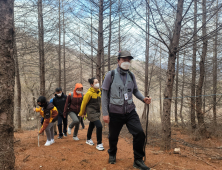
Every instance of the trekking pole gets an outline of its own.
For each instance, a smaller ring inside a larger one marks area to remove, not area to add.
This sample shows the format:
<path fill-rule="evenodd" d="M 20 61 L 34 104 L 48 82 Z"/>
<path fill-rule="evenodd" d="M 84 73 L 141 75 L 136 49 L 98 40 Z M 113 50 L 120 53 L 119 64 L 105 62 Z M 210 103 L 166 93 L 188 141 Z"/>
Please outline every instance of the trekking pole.
<path fill-rule="evenodd" d="M 40 147 L 39 142 L 39 133 L 38 136 L 38 147 Z M 37 124 L 38 128 L 38 133 L 39 131 L 39 123 L 37 121 L 38 126 Z"/>
<path fill-rule="evenodd" d="M 39 133 L 39 125 L 38 119 L 38 117 L 39 119 L 38 113 L 36 118 L 37 120 L 37 127 Z M 39 134 L 38 135 L 38 147 L 40 147 L 39 142 Z"/>
<path fill-rule="evenodd" d="M 145 137 L 144 148 L 143 148 L 145 156 L 144 157 L 144 163 L 146 160 L 146 150 L 147 138 L 148 128 L 148 124 L 149 118 L 148 120 L 149 114 L 149 104 L 146 104 L 147 111 L 146 118 L 146 130 Z M 148 96 L 147 96 L 148 98 L 150 97 Z"/>

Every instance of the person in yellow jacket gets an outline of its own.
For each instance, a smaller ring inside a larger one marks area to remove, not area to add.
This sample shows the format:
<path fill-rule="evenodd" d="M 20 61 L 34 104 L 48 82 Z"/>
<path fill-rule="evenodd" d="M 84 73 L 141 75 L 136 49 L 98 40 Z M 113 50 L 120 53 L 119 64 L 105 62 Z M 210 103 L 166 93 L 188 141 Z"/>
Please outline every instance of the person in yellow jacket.
<path fill-rule="evenodd" d="M 88 130 L 86 144 L 93 145 L 95 145 L 94 144 L 91 138 L 94 127 L 96 126 L 97 144 L 96 148 L 101 151 L 101 150 L 105 150 L 104 149 L 102 141 L 102 125 L 100 119 L 101 111 L 100 113 L 101 101 L 101 92 L 99 89 L 99 84 L 97 79 L 93 78 L 92 78 L 88 80 L 91 86 L 88 90 L 86 94 L 84 95 L 79 114 L 79 116 L 83 116 L 86 111 L 87 115 L 87 119 L 90 121 Z"/>
<path fill-rule="evenodd" d="M 43 118 L 44 116 L 44 121 L 42 126 L 39 132 L 38 133 L 40 134 L 45 130 L 47 138 L 47 140 L 45 144 L 45 146 L 48 146 L 54 143 L 54 131 L 53 126 L 55 121 L 57 120 L 58 116 L 58 112 L 55 106 L 51 103 L 47 102 L 46 98 L 44 96 L 40 96 L 37 101 L 37 103 L 40 107 L 41 108 L 36 108 L 35 111 L 38 111 Z"/>

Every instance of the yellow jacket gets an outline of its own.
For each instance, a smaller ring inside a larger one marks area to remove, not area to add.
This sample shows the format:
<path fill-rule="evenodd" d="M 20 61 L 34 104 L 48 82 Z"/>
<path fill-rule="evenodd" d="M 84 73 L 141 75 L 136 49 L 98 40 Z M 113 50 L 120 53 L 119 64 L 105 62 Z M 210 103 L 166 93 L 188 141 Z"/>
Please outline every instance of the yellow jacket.
<path fill-rule="evenodd" d="M 94 121 L 99 120 L 100 114 L 101 96 L 101 91 L 98 89 L 94 89 L 92 86 L 91 89 L 90 87 L 85 95 L 84 95 L 79 114 L 79 116 L 82 116 L 85 112 L 87 113 L 87 117 L 89 121 Z"/>
<path fill-rule="evenodd" d="M 44 119 L 44 112 L 43 112 L 41 107 L 37 108 L 35 108 L 36 113 L 37 112 L 40 112 L 40 114 Z"/>

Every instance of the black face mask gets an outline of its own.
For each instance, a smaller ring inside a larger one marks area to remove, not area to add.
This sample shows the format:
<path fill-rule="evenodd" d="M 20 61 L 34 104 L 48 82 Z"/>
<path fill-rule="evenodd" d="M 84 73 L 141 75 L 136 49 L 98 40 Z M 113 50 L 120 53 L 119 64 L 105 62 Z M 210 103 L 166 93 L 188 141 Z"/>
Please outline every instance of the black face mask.
<path fill-rule="evenodd" d="M 45 106 L 45 103 L 42 104 L 38 106 L 43 107 Z"/>

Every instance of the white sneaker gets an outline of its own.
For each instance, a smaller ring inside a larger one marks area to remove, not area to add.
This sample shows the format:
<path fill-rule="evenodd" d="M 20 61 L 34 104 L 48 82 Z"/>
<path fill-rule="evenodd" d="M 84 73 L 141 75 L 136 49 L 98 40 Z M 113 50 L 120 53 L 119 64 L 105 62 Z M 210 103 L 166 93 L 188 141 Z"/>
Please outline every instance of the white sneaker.
<path fill-rule="evenodd" d="M 78 141 L 79 139 L 77 136 L 72 138 L 74 139 L 72 140 L 74 140 Z"/>
<path fill-rule="evenodd" d="M 51 141 L 49 141 L 47 140 L 44 146 L 48 146 L 51 145 Z"/>
<path fill-rule="evenodd" d="M 92 139 L 88 140 L 86 140 L 86 144 L 88 144 L 92 146 L 93 145 L 95 144 L 93 143 Z"/>
<path fill-rule="evenodd" d="M 103 144 L 101 144 L 103 143 L 99 144 L 96 146 L 96 150 L 97 149 L 100 151 L 104 150 Z"/>
<path fill-rule="evenodd" d="M 55 143 L 55 140 L 53 139 L 51 139 L 50 143 L 51 141 L 51 144 Z"/>
<path fill-rule="evenodd" d="M 71 135 L 71 128 L 68 127 L 68 134 Z"/>

